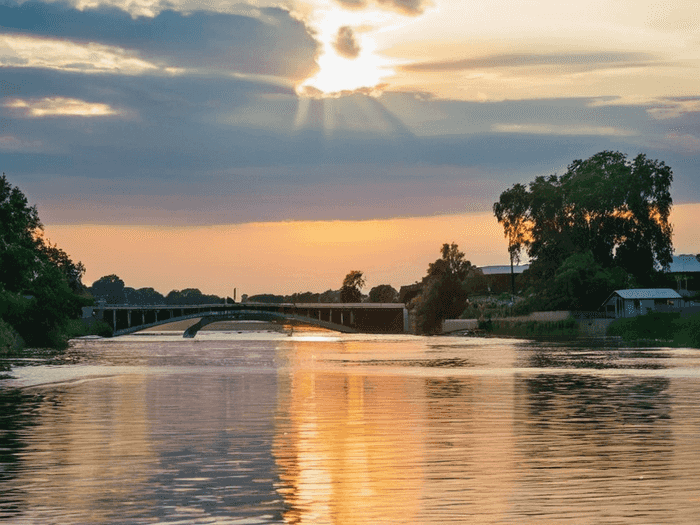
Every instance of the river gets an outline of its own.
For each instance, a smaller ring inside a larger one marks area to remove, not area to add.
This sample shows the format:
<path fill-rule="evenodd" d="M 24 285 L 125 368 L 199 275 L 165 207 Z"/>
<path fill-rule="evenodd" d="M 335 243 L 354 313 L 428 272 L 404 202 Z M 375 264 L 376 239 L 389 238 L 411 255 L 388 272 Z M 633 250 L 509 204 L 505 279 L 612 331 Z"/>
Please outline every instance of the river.
<path fill-rule="evenodd" d="M 111 339 L 77 339 L 66 353 L 3 361 L 0 376 L 0 522 L 14 524 L 350 524 L 656 524 L 698 524 L 700 520 L 700 350 L 624 348 L 578 343 L 535 342 L 518 339 L 355 335 L 296 330 L 292 333 L 229 330 L 200 332 L 196 339 L 183 339 L 180 332 L 151 332 Z"/>

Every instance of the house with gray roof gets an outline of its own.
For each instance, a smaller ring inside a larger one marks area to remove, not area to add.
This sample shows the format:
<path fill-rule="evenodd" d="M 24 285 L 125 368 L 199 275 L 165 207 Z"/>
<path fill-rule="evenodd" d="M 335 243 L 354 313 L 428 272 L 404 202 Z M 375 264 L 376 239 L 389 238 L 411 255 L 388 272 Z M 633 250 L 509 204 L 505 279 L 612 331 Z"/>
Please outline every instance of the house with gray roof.
<path fill-rule="evenodd" d="M 614 291 L 602 305 L 608 317 L 632 317 L 645 314 L 652 311 L 679 309 L 683 306 L 683 298 L 679 293 L 669 288 L 656 288 L 654 289 L 627 289 Z"/>

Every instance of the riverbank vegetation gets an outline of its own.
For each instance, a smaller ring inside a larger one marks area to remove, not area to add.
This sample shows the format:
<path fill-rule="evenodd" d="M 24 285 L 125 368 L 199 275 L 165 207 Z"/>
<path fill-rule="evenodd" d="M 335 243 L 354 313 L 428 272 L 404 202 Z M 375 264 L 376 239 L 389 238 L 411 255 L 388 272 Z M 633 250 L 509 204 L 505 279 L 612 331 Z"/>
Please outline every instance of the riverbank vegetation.
<path fill-rule="evenodd" d="M 478 323 L 478 328 L 486 333 L 493 335 L 503 335 L 521 337 L 559 337 L 570 338 L 577 337 L 579 333 L 578 323 L 574 318 L 570 317 L 566 319 L 558 321 L 510 321 L 506 319 L 489 319 L 483 320 Z"/>
<path fill-rule="evenodd" d="M 80 318 L 81 307 L 92 304 L 93 300 L 80 281 L 86 269 L 80 262 L 73 262 L 65 252 L 44 238 L 42 225 L 35 206 L 30 206 L 25 196 L 18 188 L 11 185 L 3 172 L 0 184 L 0 354 L 16 353 L 24 346 L 60 348 L 66 346 L 68 339 L 73 335 L 70 320 Z"/>
<path fill-rule="evenodd" d="M 700 348 L 700 313 L 695 314 L 684 318 L 678 313 L 649 312 L 635 317 L 618 319 L 609 326 L 607 331 L 608 335 L 618 336 L 627 342 L 637 344 L 666 345 Z"/>

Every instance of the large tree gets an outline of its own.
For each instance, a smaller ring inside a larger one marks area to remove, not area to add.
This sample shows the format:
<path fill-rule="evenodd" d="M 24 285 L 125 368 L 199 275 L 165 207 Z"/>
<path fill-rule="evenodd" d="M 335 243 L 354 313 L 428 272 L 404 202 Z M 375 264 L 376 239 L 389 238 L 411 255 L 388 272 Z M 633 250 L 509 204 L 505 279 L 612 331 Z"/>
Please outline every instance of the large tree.
<path fill-rule="evenodd" d="M 44 239 L 42 226 L 35 206 L 30 206 L 25 196 L 18 188 L 11 185 L 4 174 L 0 178 L 0 317 L 4 318 L 3 331 L 10 324 L 31 346 L 56 346 L 65 344 L 64 327 L 70 318 L 78 316 L 81 306 L 89 304 L 92 300 L 77 293 L 83 290 L 81 278 L 85 270 L 81 263 L 74 263 L 64 251 Z"/>
<path fill-rule="evenodd" d="M 361 302 L 362 298 L 362 294 L 361 290 L 365 285 L 366 281 L 363 275 L 363 272 L 354 270 L 347 274 L 343 281 L 343 282 L 340 292 L 340 300 L 344 303 L 348 303 Z"/>
<path fill-rule="evenodd" d="M 459 317 L 465 309 L 469 295 L 475 281 L 483 277 L 482 271 L 465 259 L 465 254 L 459 250 L 458 245 L 454 243 L 449 244 L 445 243 L 440 250 L 441 258 L 429 264 L 427 274 L 423 279 L 421 285 L 421 293 L 413 301 L 416 317 L 416 328 L 419 333 L 436 333 L 441 330 L 442 320 Z"/>
<path fill-rule="evenodd" d="M 630 160 L 622 152 L 603 151 L 585 160 L 575 160 L 562 176 L 553 175 L 536 177 L 528 186 L 517 184 L 502 193 L 493 210 L 509 241 L 509 251 L 516 259 L 524 249 L 531 260 L 531 277 L 535 282 L 551 284 L 564 262 L 572 255 L 590 253 L 595 263 L 604 269 L 620 268 L 644 286 L 652 283 L 656 272 L 672 261 L 672 228 L 669 222 L 672 200 L 670 193 L 672 170 L 661 161 L 648 159 L 643 153 Z"/>

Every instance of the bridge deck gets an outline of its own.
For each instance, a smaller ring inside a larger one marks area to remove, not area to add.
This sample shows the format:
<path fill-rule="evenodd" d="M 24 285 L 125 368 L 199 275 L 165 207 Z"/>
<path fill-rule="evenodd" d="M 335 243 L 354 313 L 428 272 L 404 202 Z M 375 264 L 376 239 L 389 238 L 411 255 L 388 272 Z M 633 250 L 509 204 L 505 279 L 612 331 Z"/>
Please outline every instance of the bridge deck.
<path fill-rule="evenodd" d="M 399 303 L 247 303 L 195 305 L 103 305 L 90 314 L 102 319 L 112 327 L 116 336 L 135 332 L 143 329 L 182 320 L 200 317 L 227 319 L 241 318 L 244 312 L 248 319 L 267 315 L 273 320 L 281 321 L 287 319 L 347 332 L 400 333 L 408 331 L 407 314 L 405 306 Z M 208 320 L 206 324 L 216 321 Z"/>

